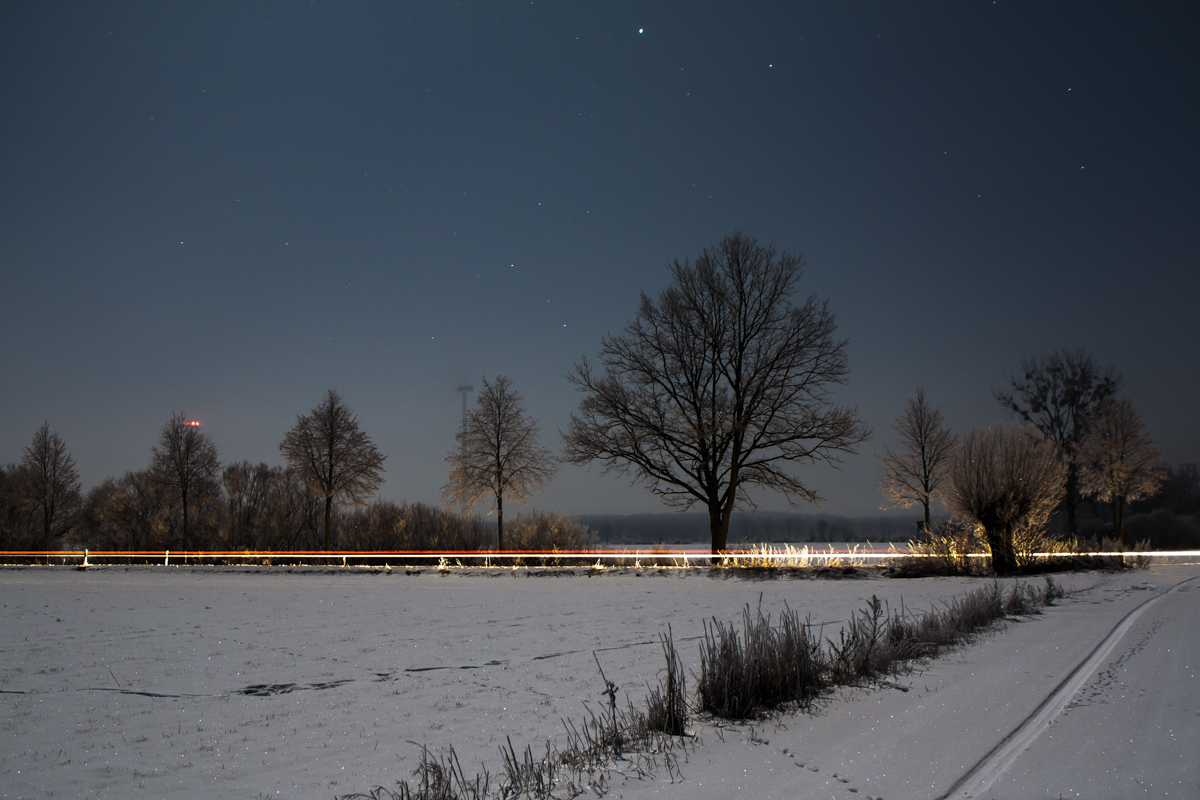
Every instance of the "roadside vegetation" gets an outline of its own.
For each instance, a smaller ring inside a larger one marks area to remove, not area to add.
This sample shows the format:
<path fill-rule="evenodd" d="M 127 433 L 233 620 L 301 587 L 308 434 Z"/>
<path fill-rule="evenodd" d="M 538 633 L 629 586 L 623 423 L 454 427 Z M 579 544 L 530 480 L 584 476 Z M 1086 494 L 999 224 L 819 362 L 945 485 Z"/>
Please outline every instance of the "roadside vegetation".
<path fill-rule="evenodd" d="M 783 712 L 805 711 L 836 686 L 867 686 L 908 671 L 916 661 L 936 657 L 947 648 L 959 646 L 1008 617 L 1034 615 L 1064 596 L 1061 588 L 1048 577 L 1040 587 L 1017 582 L 1004 589 L 996 581 L 921 614 L 888 607 L 875 596 L 835 632 L 828 632 L 786 607 L 774 620 L 760 608 L 744 607 L 740 626 L 714 619 L 705 624 L 695 693 L 687 692 L 686 676 L 669 627 L 660 637 L 665 666 L 638 706 L 627 697 L 623 706 L 618 700 L 619 687 L 606 678 L 600 659 L 594 655 L 604 705 L 580 721 L 563 720 L 564 735 L 560 746 L 548 741 L 544 750 L 517 750 L 510 738 L 500 748 L 503 771 L 495 777 L 486 771 L 467 776 L 451 746 L 446 753 L 431 754 L 425 746 L 410 780 L 400 780 L 391 788 L 378 785 L 366 793 L 342 795 L 339 800 L 506 800 L 513 797 L 573 798 L 591 790 L 603 795 L 613 770 L 645 776 L 667 772 L 672 781 L 680 774 L 681 762 L 699 743 L 695 722 L 740 723 Z"/>

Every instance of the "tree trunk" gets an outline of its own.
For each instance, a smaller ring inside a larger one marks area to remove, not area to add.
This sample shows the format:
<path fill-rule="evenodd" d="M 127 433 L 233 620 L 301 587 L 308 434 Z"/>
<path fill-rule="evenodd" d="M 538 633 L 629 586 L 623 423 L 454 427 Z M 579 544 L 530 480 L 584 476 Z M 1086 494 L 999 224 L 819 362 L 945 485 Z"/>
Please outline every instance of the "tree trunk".
<path fill-rule="evenodd" d="M 929 536 L 931 532 L 931 520 L 930 505 L 927 499 L 922 502 L 924 513 L 924 535 Z"/>
<path fill-rule="evenodd" d="M 1077 466 L 1073 463 L 1068 463 L 1067 478 L 1063 502 L 1066 513 L 1067 536 L 1073 538 L 1076 534 L 1076 497 L 1078 489 L 1078 479 Z"/>
<path fill-rule="evenodd" d="M 1015 554 L 1012 547 L 1012 539 L 1011 532 L 986 528 L 984 534 L 990 551 L 993 569 L 996 575 L 1000 576 L 1014 574 L 1017 569 Z"/>
<path fill-rule="evenodd" d="M 715 556 L 727 549 L 727 539 L 731 513 L 731 509 L 723 509 L 720 505 L 710 504 L 709 510 L 710 524 L 711 554 Z"/>
<path fill-rule="evenodd" d="M 44 548 L 47 553 L 45 557 L 45 562 L 48 566 L 50 562 L 49 552 L 50 548 L 53 511 L 51 506 L 48 502 L 43 501 L 44 544 Z"/>
<path fill-rule="evenodd" d="M 325 495 L 325 502 L 324 520 L 325 526 L 325 540 L 324 549 L 328 552 L 331 548 L 331 519 L 332 499 L 332 495 Z"/>
<path fill-rule="evenodd" d="M 1113 513 L 1114 539 L 1124 547 L 1125 541 L 1123 525 L 1124 497 L 1114 493 L 1112 504 Z"/>
<path fill-rule="evenodd" d="M 504 548 L 503 508 L 503 500 L 502 493 L 497 493 L 496 498 L 497 520 L 498 542 L 498 550 L 503 552 Z"/>
<path fill-rule="evenodd" d="M 183 550 L 186 554 L 189 546 L 189 526 L 188 511 L 187 492 L 181 492 L 183 527 Z"/>

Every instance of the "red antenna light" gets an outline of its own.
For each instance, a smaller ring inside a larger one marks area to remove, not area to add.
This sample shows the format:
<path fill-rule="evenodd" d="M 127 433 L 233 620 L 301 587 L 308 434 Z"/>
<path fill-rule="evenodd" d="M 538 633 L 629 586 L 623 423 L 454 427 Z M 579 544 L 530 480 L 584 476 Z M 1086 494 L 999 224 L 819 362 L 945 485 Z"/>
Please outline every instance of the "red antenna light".
<path fill-rule="evenodd" d="M 187 422 L 182 423 L 187 426 L 198 427 L 202 424 L 198 421 L 192 420 Z"/>

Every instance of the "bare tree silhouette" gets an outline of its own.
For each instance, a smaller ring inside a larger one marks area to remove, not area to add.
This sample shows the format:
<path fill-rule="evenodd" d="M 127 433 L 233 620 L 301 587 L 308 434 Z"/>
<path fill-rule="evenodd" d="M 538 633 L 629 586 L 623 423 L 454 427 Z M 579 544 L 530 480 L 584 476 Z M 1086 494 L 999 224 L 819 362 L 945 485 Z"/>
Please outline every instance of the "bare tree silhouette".
<path fill-rule="evenodd" d="M 187 420 L 184 414 L 178 412 L 162 428 L 159 445 L 153 448 L 150 471 L 156 481 L 174 491 L 180 500 L 182 519 L 182 550 L 190 549 L 189 512 L 191 502 L 203 495 L 209 495 L 217 491 L 216 477 L 220 467 L 216 449 L 210 438 Z"/>
<path fill-rule="evenodd" d="M 904 414 L 896 420 L 893 426 L 899 437 L 897 450 L 885 447 L 881 460 L 884 469 L 879 482 L 879 489 L 891 505 L 906 508 L 919 503 L 923 508 L 925 532 L 931 531 L 931 501 L 938 495 L 955 445 L 955 438 L 945 426 L 941 409 L 928 405 L 922 388 L 918 388 L 915 397 L 908 401 Z"/>
<path fill-rule="evenodd" d="M 469 411 L 456 438 L 457 445 L 448 458 L 452 468 L 442 494 L 444 502 L 468 510 L 486 496 L 494 497 L 497 517 L 497 549 L 504 550 L 503 500 L 507 498 L 522 503 L 553 479 L 558 470 L 553 453 L 537 444 L 538 428 L 535 421 L 527 417 L 519 395 L 512 390 L 510 379 L 499 375 L 493 384 L 484 377 L 475 408 Z"/>
<path fill-rule="evenodd" d="M 331 550 L 332 534 L 332 510 L 335 499 L 363 506 L 382 484 L 382 465 L 385 458 L 360 428 L 357 419 L 335 390 L 330 389 L 323 401 L 306 416 L 299 416 L 296 425 L 285 434 L 279 449 L 293 470 L 300 475 L 311 492 L 324 497 L 324 549 Z"/>
<path fill-rule="evenodd" d="M 65 534 L 74 523 L 81 499 L 79 475 L 74 461 L 68 452 L 65 443 L 57 433 L 51 431 L 47 421 L 35 433 L 31 443 L 25 450 L 18 470 L 19 490 L 22 504 L 28 508 L 39 523 L 43 548 L 50 551 L 52 538 Z"/>
<path fill-rule="evenodd" d="M 672 506 L 683 509 L 699 503 L 708 511 L 712 553 L 725 550 L 731 514 L 737 505 L 751 503 L 745 489 L 755 486 L 782 492 L 792 503 L 822 499 L 794 470 L 798 464 L 835 461 L 871 435 L 854 410 L 836 405 L 829 394 L 848 375 L 844 342 L 834 339 L 835 322 L 827 304 L 811 296 L 798 307 L 790 300 L 802 274 L 800 257 L 776 251 L 738 233 L 703 251 L 693 264 L 671 262 L 672 284 L 655 299 L 643 295 L 638 313 L 622 335 L 603 339 L 597 369 L 585 358 L 569 378 L 585 396 L 564 435 L 566 460 L 574 464 L 602 461 L 604 470 L 633 475 Z"/>

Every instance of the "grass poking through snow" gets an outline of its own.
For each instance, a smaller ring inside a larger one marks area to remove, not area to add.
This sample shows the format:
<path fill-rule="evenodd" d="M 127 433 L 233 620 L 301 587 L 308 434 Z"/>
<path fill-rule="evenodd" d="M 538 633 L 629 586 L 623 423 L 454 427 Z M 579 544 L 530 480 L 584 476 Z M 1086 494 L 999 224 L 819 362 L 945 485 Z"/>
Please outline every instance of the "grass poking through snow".
<path fill-rule="evenodd" d="M 1065 594 L 1048 576 L 1042 588 L 1016 582 L 1007 592 L 996 581 L 921 615 L 891 610 L 875 596 L 833 638 L 786 606 L 776 622 L 759 607 L 753 614 L 748 604 L 743 611 L 740 631 L 715 619 L 704 625 L 700 673 L 693 703 L 689 701 L 682 662 L 676 650 L 670 626 L 660 637 L 666 667 L 657 685 L 649 687 L 644 708 L 617 705 L 618 687 L 607 679 L 597 658 L 607 708 L 579 722 L 564 720 L 565 744 L 560 750 L 547 740 L 545 752 L 536 756 L 529 745 L 519 755 L 510 738 L 501 749 L 504 771 L 494 783 L 487 771 L 467 779 L 452 747 L 445 756 L 432 756 L 425 747 L 412 781 L 401 781 L 395 790 L 379 786 L 364 794 L 343 795 L 339 800 L 506 800 L 510 798 L 573 798 L 590 791 L 606 794 L 609 769 L 620 760 L 623 771 L 646 775 L 665 769 L 674 781 L 692 740 L 687 728 L 693 709 L 729 720 L 755 719 L 783 707 L 807 708 L 818 696 L 835 686 L 861 684 L 901 670 L 916 659 L 934 657 L 946 647 L 958 645 L 1007 616 L 1033 615 Z"/>
<path fill-rule="evenodd" d="M 1064 596 L 1062 590 L 1048 577 L 1041 589 L 1017 582 L 1007 593 L 996 583 L 974 591 L 926 614 L 910 615 L 901 610 L 892 613 L 875 595 L 834 637 L 822 637 L 822 632 L 789 607 L 780 615 L 777 625 L 759 609 L 753 616 L 748 604 L 744 610 L 741 635 L 733 627 L 714 620 L 705 629 L 697 693 L 700 709 L 716 717 L 735 720 L 755 718 L 783 706 L 808 707 L 814 699 L 833 686 L 857 684 L 899 670 L 915 659 L 936 656 L 943 648 L 959 644 L 1003 617 L 1039 613 L 1041 608 Z"/>

